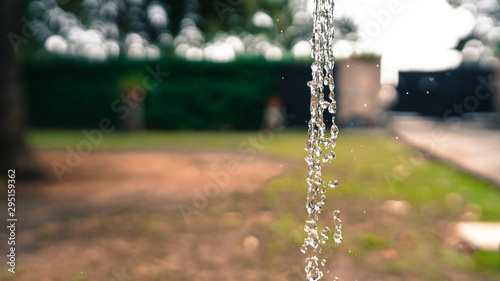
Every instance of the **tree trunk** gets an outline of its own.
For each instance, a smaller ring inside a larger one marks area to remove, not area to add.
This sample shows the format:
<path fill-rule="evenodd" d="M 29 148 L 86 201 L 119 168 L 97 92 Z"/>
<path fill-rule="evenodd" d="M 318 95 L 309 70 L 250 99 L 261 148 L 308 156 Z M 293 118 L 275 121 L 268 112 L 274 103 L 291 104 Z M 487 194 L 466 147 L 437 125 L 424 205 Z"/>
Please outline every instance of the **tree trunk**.
<path fill-rule="evenodd" d="M 8 169 L 16 169 L 16 178 L 23 177 L 32 177 L 41 175 L 40 170 L 28 148 L 24 139 L 24 126 L 22 94 L 22 90 L 20 80 L 20 70 L 15 58 L 14 49 L 8 37 L 9 33 L 21 36 L 19 30 L 13 22 L 22 22 L 16 19 L 15 6 L 15 0 L 2 0 L 0 3 L 0 175 L 6 175 Z"/>

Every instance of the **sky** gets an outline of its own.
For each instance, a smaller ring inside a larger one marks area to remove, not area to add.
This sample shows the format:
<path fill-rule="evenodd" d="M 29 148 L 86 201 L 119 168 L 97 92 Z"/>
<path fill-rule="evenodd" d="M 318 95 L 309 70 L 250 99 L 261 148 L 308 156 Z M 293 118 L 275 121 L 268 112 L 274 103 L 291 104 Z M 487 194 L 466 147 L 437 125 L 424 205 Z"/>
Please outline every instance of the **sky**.
<path fill-rule="evenodd" d="M 397 84 L 398 70 L 443 70 L 453 68 L 459 65 L 461 61 L 461 53 L 453 50 L 460 38 L 466 36 L 474 27 L 475 20 L 471 13 L 464 9 L 451 7 L 446 0 L 336 0 L 335 5 L 335 16 L 339 18 L 345 16 L 353 19 L 358 26 L 362 39 L 355 45 L 339 43 L 336 50 L 336 57 L 342 57 L 348 55 L 350 51 L 363 52 L 374 52 L 382 55 L 381 69 L 382 73 L 381 82 L 385 84 Z"/>

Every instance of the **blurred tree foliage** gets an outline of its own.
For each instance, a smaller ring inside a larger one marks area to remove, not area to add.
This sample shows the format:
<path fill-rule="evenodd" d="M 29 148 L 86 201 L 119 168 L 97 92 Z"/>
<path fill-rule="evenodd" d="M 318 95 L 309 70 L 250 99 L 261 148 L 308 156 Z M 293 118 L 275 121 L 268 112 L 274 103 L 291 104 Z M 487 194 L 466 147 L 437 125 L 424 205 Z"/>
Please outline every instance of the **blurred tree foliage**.
<path fill-rule="evenodd" d="M 24 17 L 21 23 L 39 40 L 30 40 L 22 44 L 27 55 L 32 55 L 43 49 L 43 43 L 52 35 L 61 34 L 68 37 L 69 23 L 109 31 L 109 27 L 102 27 L 111 22 L 111 29 L 117 28 L 116 32 L 102 32 L 105 38 L 118 41 L 122 51 L 127 34 L 138 33 L 147 41 L 152 44 L 158 44 L 163 48 L 161 36 L 166 35 L 172 39 L 167 40 L 172 47 L 175 38 L 186 24 L 185 20 L 195 23 L 207 43 L 221 33 L 234 35 L 255 34 L 263 35 L 271 42 L 289 51 L 298 40 L 308 40 L 312 30 L 312 15 L 306 13 L 307 0 L 211 0 L 207 1 L 197 0 L 21 0 L 16 3 L 24 9 Z M 355 41 L 357 28 L 353 21 L 346 18 L 335 20 L 336 29 L 336 40 L 343 39 Z M 151 21 L 150 7 L 157 4 L 163 8 L 167 15 L 167 24 L 163 26 L 152 26 Z M 256 26 L 251 18 L 258 12 L 264 12 L 273 23 L 268 27 Z M 66 19 L 63 21 L 53 20 L 59 16 Z M 52 16 L 40 16 L 45 12 Z M 105 5 L 115 7 L 110 8 Z"/>
<path fill-rule="evenodd" d="M 221 31 L 226 32 L 240 32 L 244 30 L 253 30 L 250 21 L 253 14 L 259 10 L 264 10 L 268 12 L 272 18 L 279 18 L 280 20 L 276 22 L 277 29 L 282 30 L 291 24 L 291 13 L 287 6 L 288 0 L 222 0 L 204 1 L 182 0 L 143 0 L 144 4 L 155 2 L 160 4 L 166 9 L 169 18 L 168 29 L 174 35 L 179 32 L 181 21 L 187 13 L 194 13 L 197 25 L 204 33 L 208 40 Z M 34 2 L 51 3 L 56 3 L 61 9 L 74 15 L 84 24 L 90 25 L 92 17 L 88 9 L 85 9 L 85 0 L 20 0 L 16 2 L 24 11 L 24 19 L 33 19 L 34 15 L 29 12 L 29 5 Z M 126 14 L 131 12 L 127 7 L 122 13 L 118 15 L 118 23 L 120 31 L 123 35 L 129 32 L 136 31 L 131 27 Z M 119 2 L 124 3 L 128 8 L 128 3 L 133 1 L 123 0 L 110 1 L 102 0 L 96 0 L 96 2 Z M 146 23 L 145 10 L 134 12 Z M 267 30 L 268 33 L 278 33 L 277 30 Z M 38 49 L 42 44 L 42 42 L 37 42 Z M 51 5 L 45 5 L 47 8 Z"/>
<path fill-rule="evenodd" d="M 484 51 L 483 47 L 487 47 L 486 53 L 492 51 L 499 55 L 500 51 L 500 0 L 480 0 L 476 1 L 464 0 L 448 0 L 448 3 L 455 8 L 459 7 L 467 10 L 475 17 L 475 25 L 470 35 L 460 41 L 456 47 L 457 50 L 463 51 L 468 45 L 472 45 Z M 477 46 L 477 41 L 481 42 L 484 46 Z"/>

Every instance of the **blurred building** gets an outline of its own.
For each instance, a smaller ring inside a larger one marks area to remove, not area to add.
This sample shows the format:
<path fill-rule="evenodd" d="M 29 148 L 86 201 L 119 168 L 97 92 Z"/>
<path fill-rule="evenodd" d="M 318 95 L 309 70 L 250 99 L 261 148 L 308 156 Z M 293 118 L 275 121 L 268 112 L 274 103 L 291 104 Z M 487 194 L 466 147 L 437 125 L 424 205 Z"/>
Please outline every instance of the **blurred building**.
<path fill-rule="evenodd" d="M 474 66 L 463 66 L 453 70 L 426 72 L 400 72 L 399 77 L 399 84 L 397 88 L 398 96 L 398 101 L 394 110 L 400 112 L 414 112 L 424 116 L 428 116 L 440 118 L 446 121 L 455 118 L 465 119 L 484 118 L 489 119 L 483 121 L 492 121 L 495 112 L 499 110 L 498 100 L 497 71 L 493 68 L 481 68 Z"/>
<path fill-rule="evenodd" d="M 381 87 L 380 80 L 380 57 L 358 57 L 356 58 L 350 58 L 336 62 L 336 93 L 338 96 L 338 113 L 335 119 L 341 124 L 346 124 L 360 126 L 373 126 L 378 124 L 382 113 L 385 109 L 381 108 L 383 104 L 380 100 L 379 93 Z"/>
<path fill-rule="evenodd" d="M 336 116 L 336 121 L 339 125 L 350 126 L 376 126 L 384 122 L 385 113 L 395 98 L 395 91 L 393 87 L 388 85 L 381 86 L 380 79 L 380 57 L 372 56 L 350 58 L 336 61 L 334 70 L 335 80 L 335 94 L 338 106 L 338 110 Z M 279 89 L 285 106 L 286 112 L 297 117 L 290 121 L 290 126 L 306 126 L 310 116 L 308 105 L 310 101 L 310 91 L 306 85 L 307 81 L 311 80 L 311 68 L 307 65 L 283 65 L 278 74 L 284 78 L 281 82 Z M 331 119 L 332 115 L 326 111 L 324 112 L 326 123 Z M 328 89 L 325 89 L 325 96 L 328 101 Z"/>

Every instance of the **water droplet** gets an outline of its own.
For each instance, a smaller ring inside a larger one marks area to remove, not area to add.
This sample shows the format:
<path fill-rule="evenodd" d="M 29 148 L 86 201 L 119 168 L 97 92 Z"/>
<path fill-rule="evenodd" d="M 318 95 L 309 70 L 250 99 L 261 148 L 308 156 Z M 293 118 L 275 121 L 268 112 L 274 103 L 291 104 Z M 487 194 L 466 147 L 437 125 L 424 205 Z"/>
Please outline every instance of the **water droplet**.
<path fill-rule="evenodd" d="M 336 232 L 333 237 L 335 242 L 338 244 L 342 243 L 343 241 L 343 236 L 342 238 L 341 234 L 337 234 Z"/>
<path fill-rule="evenodd" d="M 338 218 L 340 215 L 340 211 L 339 210 L 335 210 L 334 212 L 333 210 L 333 215 L 334 219 Z"/>
<path fill-rule="evenodd" d="M 322 259 L 321 264 L 323 266 L 325 266 L 327 262 L 327 260 L 326 259 Z"/>
<path fill-rule="evenodd" d="M 333 215 L 335 226 L 335 232 L 333 237 L 335 242 L 337 243 L 341 243 L 343 241 L 341 229 L 342 229 L 342 223 L 340 219 L 340 212 L 339 210 L 335 210 L 334 212 L 333 210 Z"/>
<path fill-rule="evenodd" d="M 327 225 L 321 232 L 321 234 L 326 236 L 327 235 L 329 234 L 330 230 L 330 229 Z"/>
<path fill-rule="evenodd" d="M 326 196 L 325 195 L 321 195 L 321 202 L 320 200 L 321 205 L 325 205 L 326 203 Z M 323 187 L 324 189 L 324 186 Z"/>
<path fill-rule="evenodd" d="M 339 184 L 338 180 L 333 180 L 335 181 L 330 181 L 328 182 L 328 186 L 332 188 L 336 188 Z"/>
<path fill-rule="evenodd" d="M 307 252 L 308 246 L 307 244 L 303 244 L 300 249 L 302 253 L 306 254 L 305 253 Z"/>
<path fill-rule="evenodd" d="M 367 107 L 367 104 L 364 104 L 364 107 Z"/>
<path fill-rule="evenodd" d="M 323 154 L 322 162 L 325 163 L 329 161 L 330 159 L 329 160 L 329 155 L 325 154 L 324 156 Z"/>
<path fill-rule="evenodd" d="M 328 109 L 329 113 L 334 114 L 335 114 L 337 109 L 336 102 L 332 102 L 328 107 Z"/>
<path fill-rule="evenodd" d="M 398 135 L 397 137 L 396 135 L 396 139 L 399 139 Z"/>
<path fill-rule="evenodd" d="M 319 68 L 320 70 L 320 63 L 318 61 L 314 61 L 311 65 L 311 68 L 313 72 L 317 72 L 318 70 Z M 311 80 L 310 82 L 312 82 Z"/>
<path fill-rule="evenodd" d="M 327 237 L 323 237 L 322 239 L 321 237 L 321 242 L 322 244 L 326 244 L 329 240 L 329 238 Z"/>
<path fill-rule="evenodd" d="M 348 67 L 350 67 L 349 63 L 347 66 Z"/>
<path fill-rule="evenodd" d="M 332 150 L 328 156 L 330 160 L 332 160 L 336 158 L 336 153 L 333 151 Z"/>

